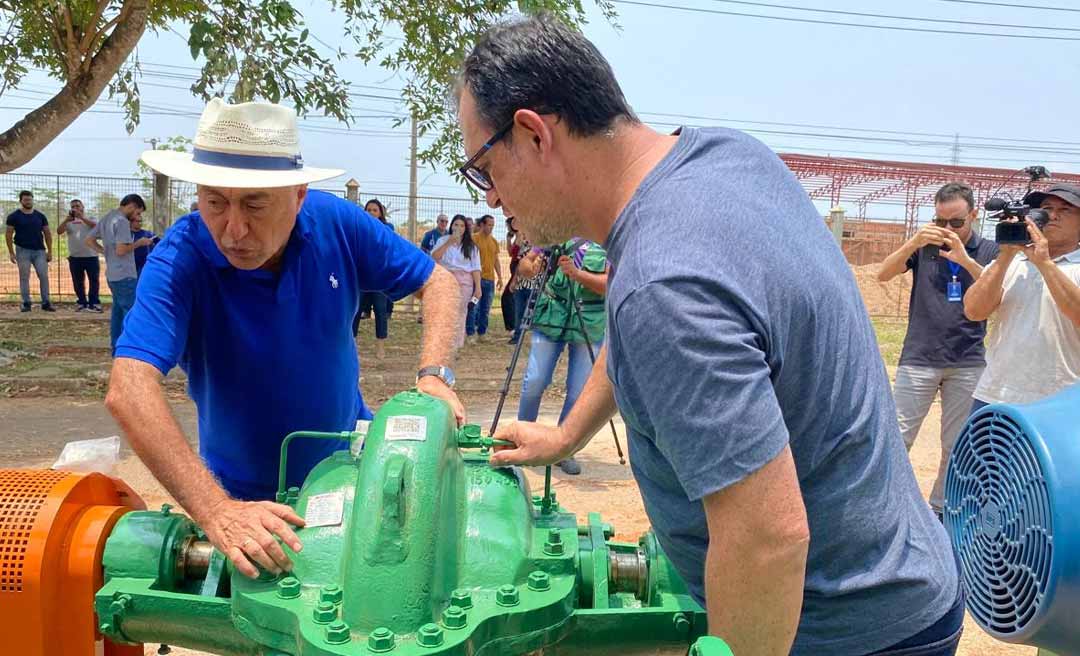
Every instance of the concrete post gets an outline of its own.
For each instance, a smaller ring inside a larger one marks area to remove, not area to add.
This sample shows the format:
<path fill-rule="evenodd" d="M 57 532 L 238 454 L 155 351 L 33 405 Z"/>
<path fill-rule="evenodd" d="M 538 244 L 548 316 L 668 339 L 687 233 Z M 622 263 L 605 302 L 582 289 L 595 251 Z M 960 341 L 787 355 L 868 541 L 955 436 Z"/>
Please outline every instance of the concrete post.
<path fill-rule="evenodd" d="M 358 205 L 359 201 L 359 191 L 360 183 L 355 178 L 351 178 L 345 185 L 346 189 L 346 199 Z"/>
<path fill-rule="evenodd" d="M 155 172 L 153 179 L 153 231 L 160 236 L 171 225 L 170 190 L 170 178 L 160 173 Z"/>
<path fill-rule="evenodd" d="M 835 206 L 830 211 L 830 217 L 831 229 L 836 243 L 842 247 L 843 233 L 845 214 L 843 207 Z"/>

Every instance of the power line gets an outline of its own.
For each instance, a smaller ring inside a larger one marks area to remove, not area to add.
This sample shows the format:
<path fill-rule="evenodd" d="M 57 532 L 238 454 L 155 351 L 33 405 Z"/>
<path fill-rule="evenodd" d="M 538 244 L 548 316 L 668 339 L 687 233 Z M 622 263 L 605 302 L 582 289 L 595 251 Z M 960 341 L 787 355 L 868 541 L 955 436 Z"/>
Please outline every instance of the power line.
<path fill-rule="evenodd" d="M 815 19 L 789 17 L 701 8 L 630 0 L 611 0 L 614 4 L 619 4 L 707 14 L 754 18 L 805 24 L 811 24 L 852 27 L 895 31 L 966 36 L 977 36 L 1058 41 L 1080 41 L 1080 37 L 1070 37 L 1043 35 L 1030 35 L 1022 34 L 951 30 L 856 23 Z"/>
<path fill-rule="evenodd" d="M 826 9 L 801 7 L 790 5 L 756 2 L 745 0 L 711 0 L 720 3 L 818 13 L 862 17 L 958 25 L 967 25 L 989 27 L 1076 32 L 1080 32 L 1080 28 L 1049 26 L 1022 25 L 949 19 L 905 16 Z"/>
<path fill-rule="evenodd" d="M 1075 12 L 1080 13 L 1080 9 L 1048 6 L 1019 4 L 973 0 L 941 0 L 939 1 L 964 4 L 1003 7 L 1008 8 L 1029 9 L 1053 11 L 1068 12 Z"/>

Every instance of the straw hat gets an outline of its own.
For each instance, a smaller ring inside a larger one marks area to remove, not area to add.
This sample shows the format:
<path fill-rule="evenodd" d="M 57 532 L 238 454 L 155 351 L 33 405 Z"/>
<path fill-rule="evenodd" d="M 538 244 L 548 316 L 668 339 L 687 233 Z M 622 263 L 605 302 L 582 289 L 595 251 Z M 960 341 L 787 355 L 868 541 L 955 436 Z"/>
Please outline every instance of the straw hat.
<path fill-rule="evenodd" d="M 141 156 L 142 161 L 156 171 L 168 176 L 202 185 L 231 188 L 267 188 L 299 185 L 336 177 L 342 174 L 344 170 L 306 167 L 300 155 L 296 115 L 294 110 L 280 105 L 254 102 L 231 105 L 215 97 L 206 107 L 199 121 L 191 153 L 158 150 L 146 151 Z"/>

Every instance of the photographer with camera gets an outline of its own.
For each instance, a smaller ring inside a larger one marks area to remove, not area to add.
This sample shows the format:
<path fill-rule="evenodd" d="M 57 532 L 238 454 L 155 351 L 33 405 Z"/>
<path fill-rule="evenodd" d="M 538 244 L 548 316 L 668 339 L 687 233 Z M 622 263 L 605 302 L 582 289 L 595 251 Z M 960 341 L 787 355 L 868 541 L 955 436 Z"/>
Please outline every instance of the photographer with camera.
<path fill-rule="evenodd" d="M 909 322 L 893 387 L 898 420 L 906 448 L 910 450 L 934 399 L 940 391 L 942 407 L 940 432 L 941 456 L 929 503 L 940 519 L 942 513 L 944 477 L 952 446 L 969 414 L 973 393 L 985 365 L 983 341 L 986 333 L 986 321 L 971 321 L 964 316 L 963 295 L 979 278 L 983 268 L 998 255 L 998 244 L 975 235 L 971 225 L 978 215 L 972 187 L 960 182 L 950 182 L 939 189 L 935 196 L 935 218 L 883 262 L 877 277 L 880 282 L 886 282 L 907 271 L 912 271 L 912 286 L 909 305 Z"/>
<path fill-rule="evenodd" d="M 1058 183 L 1043 192 L 1030 192 L 1024 199 L 1025 206 L 1042 208 L 1048 216 L 1043 229 L 1029 216 L 1025 217 L 1030 244 L 1001 244 L 999 257 L 989 265 L 964 299 L 965 315 L 974 322 L 993 317 L 995 321 L 987 343 L 987 366 L 976 388 L 972 411 L 990 403 L 1029 403 L 1053 394 L 1080 379 L 1080 185 Z"/>
<path fill-rule="evenodd" d="M 99 313 L 103 312 L 99 299 L 100 281 L 100 265 L 98 253 L 84 242 L 98 222 L 94 219 L 86 215 L 84 205 L 80 199 L 72 199 L 69 214 L 58 226 L 57 235 L 66 235 L 68 242 L 68 262 L 74 290 L 77 298 L 77 312 L 90 311 Z"/>

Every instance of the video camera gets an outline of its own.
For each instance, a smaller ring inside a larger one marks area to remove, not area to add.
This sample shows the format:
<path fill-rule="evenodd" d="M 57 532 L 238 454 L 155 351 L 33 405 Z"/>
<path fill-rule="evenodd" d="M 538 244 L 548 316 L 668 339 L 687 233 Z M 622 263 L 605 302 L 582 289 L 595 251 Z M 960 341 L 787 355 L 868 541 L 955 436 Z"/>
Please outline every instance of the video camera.
<path fill-rule="evenodd" d="M 1049 222 L 1049 214 L 1044 210 L 1027 205 L 1021 202 L 1017 202 L 998 197 L 989 199 L 984 206 L 986 210 L 990 212 L 989 216 L 999 221 L 995 229 L 995 241 L 1000 244 L 1027 244 L 1031 241 L 1024 218 L 1030 218 L 1035 225 L 1041 229 Z M 1019 221 L 1008 221 L 1013 218 L 1020 219 Z"/>
<path fill-rule="evenodd" d="M 994 240 L 1000 244 L 1031 244 L 1031 238 L 1027 232 L 1027 223 L 1024 219 L 1029 218 L 1040 230 L 1050 222 L 1050 213 L 1014 199 L 997 196 L 986 201 L 983 205 L 988 217 L 997 220 L 998 224 L 994 231 Z M 1050 178 L 1050 173 L 1045 166 L 1028 166 L 1021 170 L 1028 175 L 1027 190 L 1024 194 L 1025 199 L 1031 191 L 1031 186 L 1041 179 Z"/>
<path fill-rule="evenodd" d="M 1016 244 L 1025 245 L 1031 242 L 1025 218 L 1029 218 L 1041 230 L 1049 221 L 1050 217 L 1046 211 L 1006 197 L 991 197 L 985 202 L 984 207 L 988 213 L 988 217 L 999 221 L 995 229 L 995 241 L 1000 244 Z M 1034 181 L 1051 177 L 1050 174 L 1044 166 L 1029 166 L 1022 170 L 1029 176 L 1028 194 Z"/>

